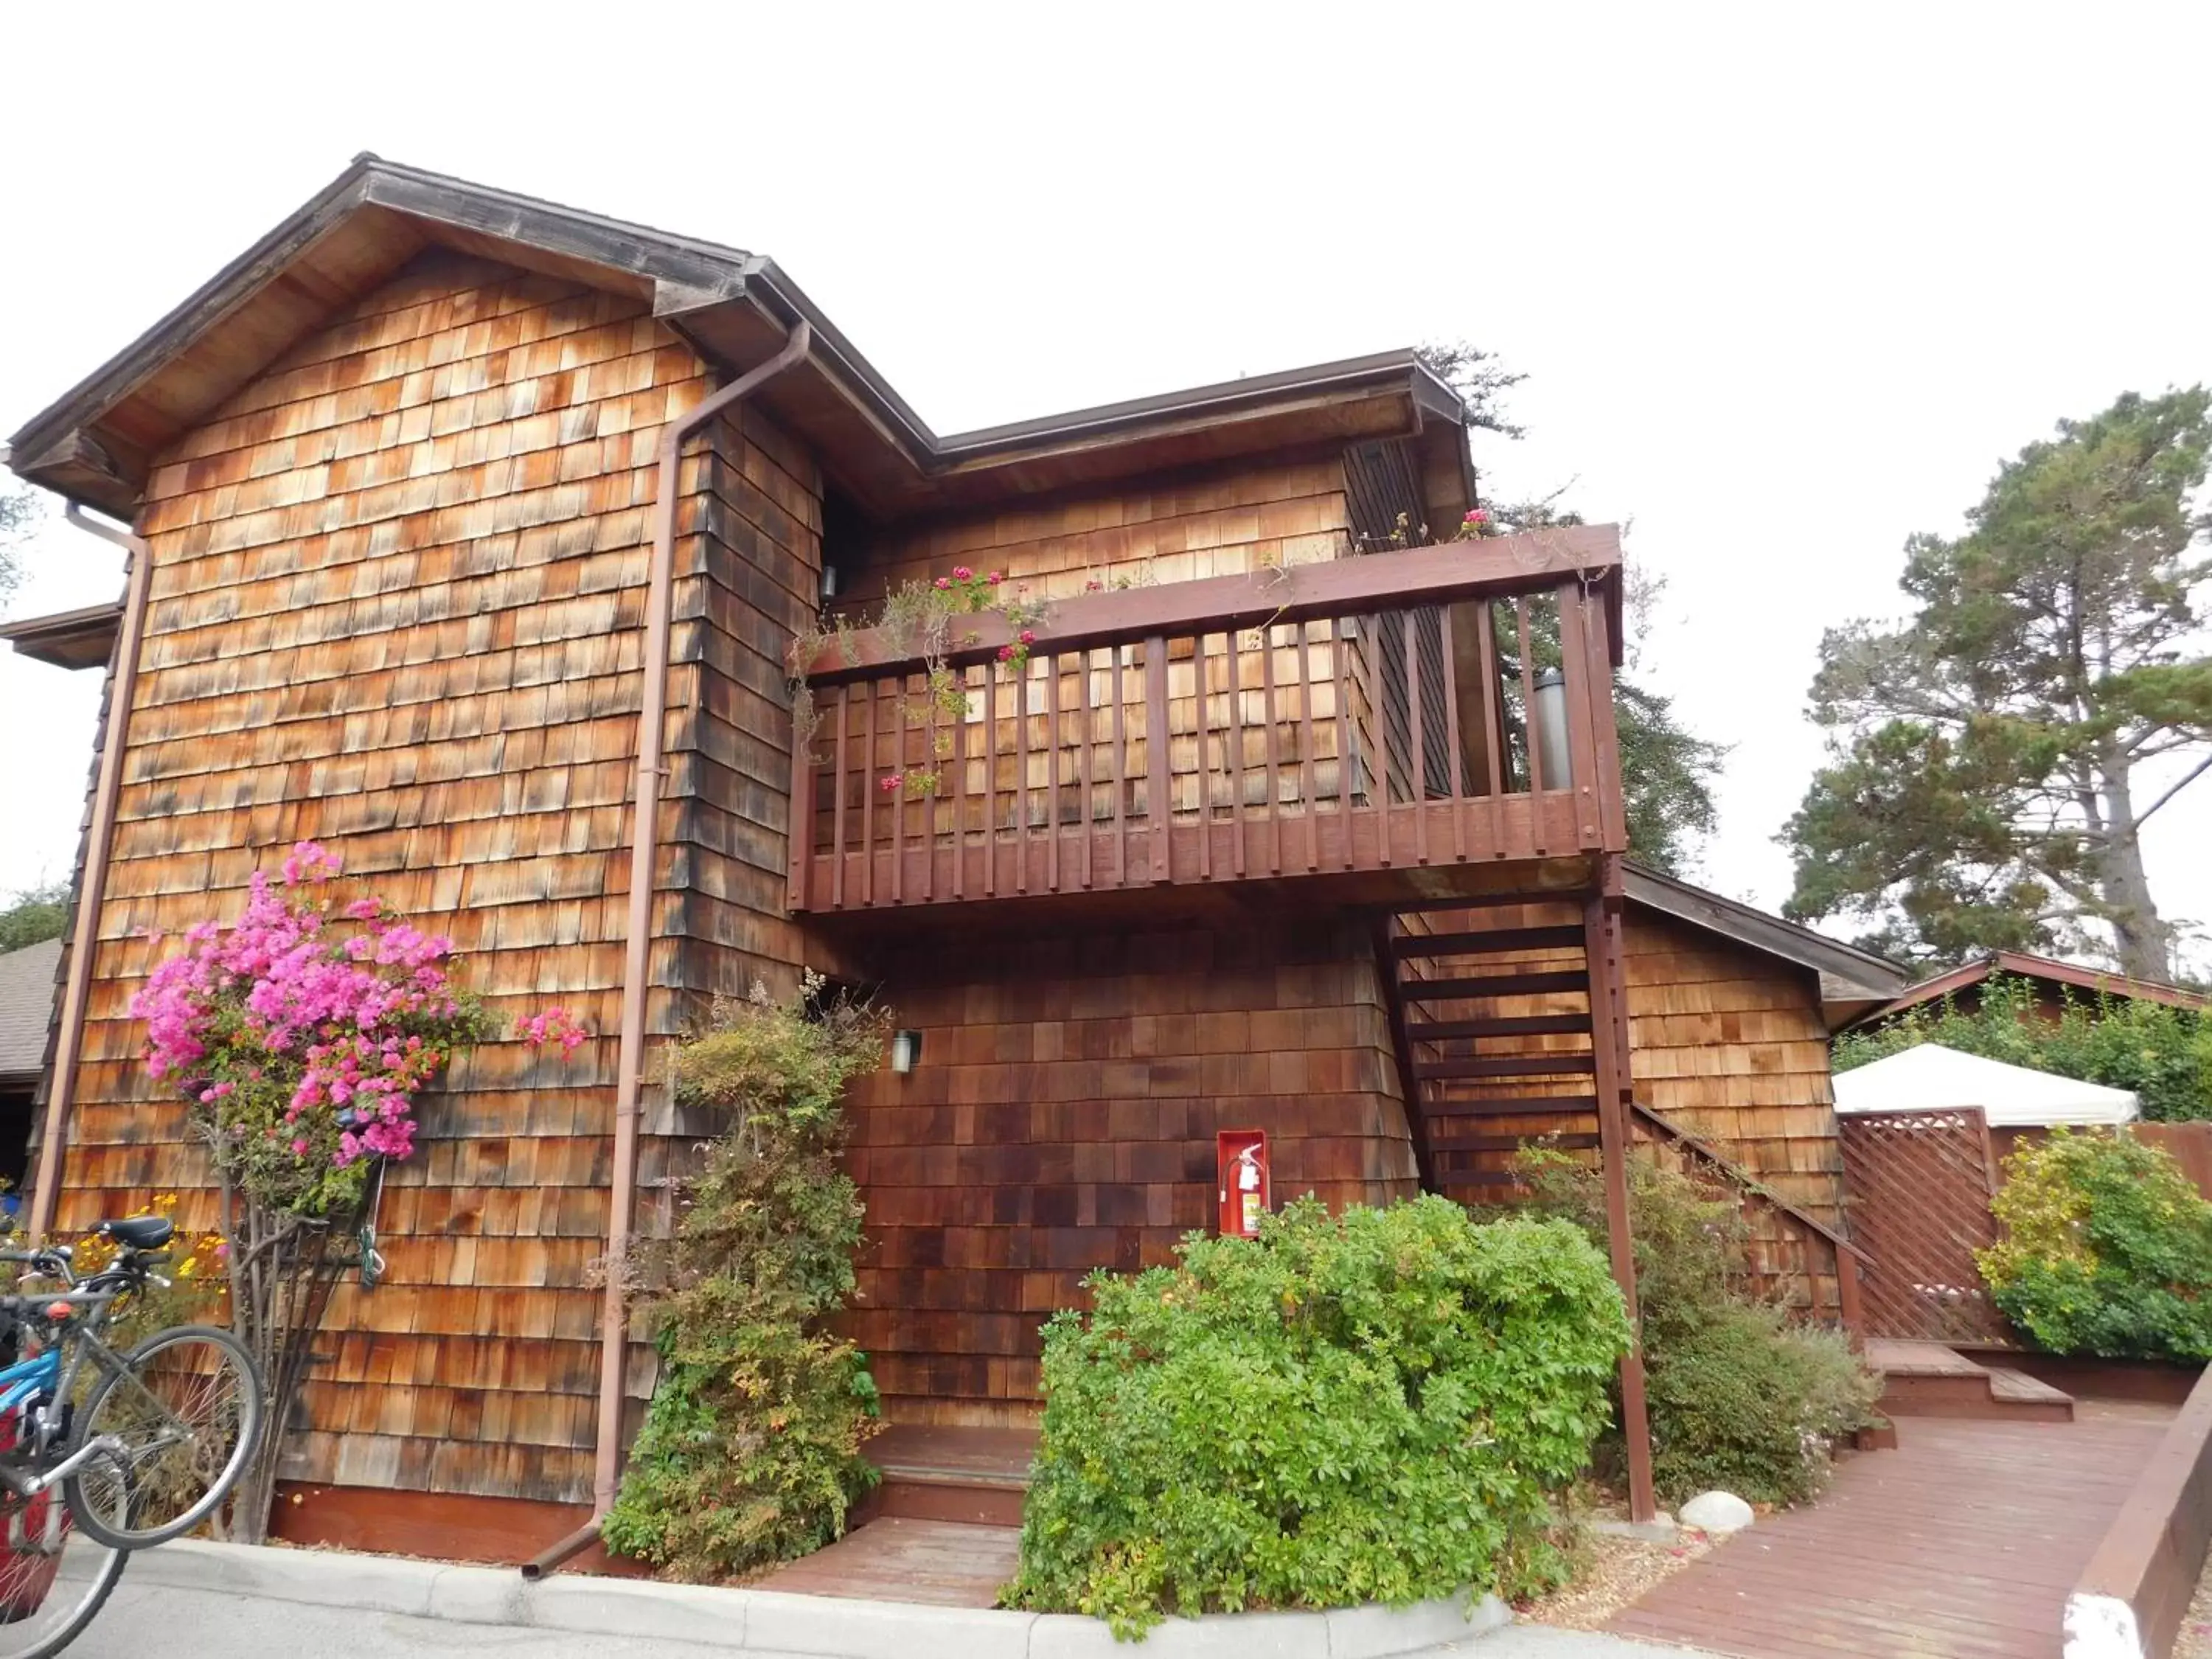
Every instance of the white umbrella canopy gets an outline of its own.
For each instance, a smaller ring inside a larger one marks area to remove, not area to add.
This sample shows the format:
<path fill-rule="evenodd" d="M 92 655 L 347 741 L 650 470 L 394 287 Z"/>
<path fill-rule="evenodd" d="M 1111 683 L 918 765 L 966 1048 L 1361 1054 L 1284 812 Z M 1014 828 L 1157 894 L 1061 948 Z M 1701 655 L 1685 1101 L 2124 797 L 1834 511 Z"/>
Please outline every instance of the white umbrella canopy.
<path fill-rule="evenodd" d="M 1834 1077 L 1836 1110 L 1841 1114 L 1940 1110 L 1978 1105 L 1991 1127 L 2118 1125 L 2139 1117 L 2139 1103 L 2134 1093 L 2011 1065 L 1926 1042 Z"/>

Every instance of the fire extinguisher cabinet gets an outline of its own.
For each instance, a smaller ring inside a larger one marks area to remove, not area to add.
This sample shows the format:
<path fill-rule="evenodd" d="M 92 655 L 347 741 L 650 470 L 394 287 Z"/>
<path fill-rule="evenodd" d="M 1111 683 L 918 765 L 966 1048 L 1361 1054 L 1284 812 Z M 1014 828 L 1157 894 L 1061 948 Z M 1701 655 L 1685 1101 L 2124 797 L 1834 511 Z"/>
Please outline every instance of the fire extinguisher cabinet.
<path fill-rule="evenodd" d="M 1258 1129 L 1231 1129 L 1217 1133 L 1218 1192 L 1218 1229 L 1223 1237 L 1255 1237 L 1260 1217 L 1273 1207 L 1267 1140 L 1265 1132 Z"/>

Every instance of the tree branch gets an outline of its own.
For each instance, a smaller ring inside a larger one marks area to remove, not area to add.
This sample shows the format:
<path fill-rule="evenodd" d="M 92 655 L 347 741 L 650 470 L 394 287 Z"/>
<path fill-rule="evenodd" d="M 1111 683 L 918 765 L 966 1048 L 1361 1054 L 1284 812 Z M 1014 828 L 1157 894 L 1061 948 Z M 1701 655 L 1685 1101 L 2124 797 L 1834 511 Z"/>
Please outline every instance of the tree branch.
<path fill-rule="evenodd" d="M 2209 755 L 2181 779 L 2161 794 L 2151 805 L 2137 815 L 2122 839 L 2131 842 L 2136 839 L 2142 825 L 2159 810 L 2198 778 L 2212 769 L 2212 755 Z"/>

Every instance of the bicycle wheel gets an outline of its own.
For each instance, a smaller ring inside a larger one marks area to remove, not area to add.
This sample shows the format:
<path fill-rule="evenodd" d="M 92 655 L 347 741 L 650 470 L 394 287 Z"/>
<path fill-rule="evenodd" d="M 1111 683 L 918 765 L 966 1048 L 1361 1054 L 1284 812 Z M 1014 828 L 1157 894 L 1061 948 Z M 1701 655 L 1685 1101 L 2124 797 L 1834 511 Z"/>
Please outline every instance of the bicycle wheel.
<path fill-rule="evenodd" d="M 60 1492 L 50 1491 L 27 1500 L 0 1492 L 0 1659 L 48 1659 L 71 1644 L 100 1610 L 125 1569 L 128 1553 L 97 1540 L 72 1525 L 72 1512 Z M 110 1460 L 94 1460 L 107 1465 L 106 1478 L 117 1483 L 127 1482 L 127 1474 Z"/>
<path fill-rule="evenodd" d="M 117 1443 L 119 1465 L 97 1460 L 67 1479 L 67 1500 L 79 1528 L 102 1543 L 124 1550 L 150 1547 L 179 1536 L 208 1518 L 235 1484 L 259 1440 L 264 1406 L 260 1379 L 246 1349 L 228 1330 L 191 1325 L 156 1333 L 125 1355 L 125 1370 L 103 1374 L 78 1415 L 71 1444 L 81 1447 L 108 1437 Z"/>

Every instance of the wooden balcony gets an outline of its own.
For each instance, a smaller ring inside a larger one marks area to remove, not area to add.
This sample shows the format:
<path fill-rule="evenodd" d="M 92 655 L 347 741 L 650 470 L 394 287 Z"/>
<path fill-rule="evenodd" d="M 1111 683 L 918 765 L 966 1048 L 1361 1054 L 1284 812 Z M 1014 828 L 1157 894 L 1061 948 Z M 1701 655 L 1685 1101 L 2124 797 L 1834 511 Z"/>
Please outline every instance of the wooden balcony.
<path fill-rule="evenodd" d="M 807 673 L 815 715 L 796 755 L 791 908 L 819 916 L 970 902 L 1290 880 L 1323 882 L 1345 902 L 1573 884 L 1595 855 L 1626 849 L 1611 683 L 1620 643 L 1620 546 L 1613 527 L 1562 529 L 1060 599 L 1037 624 L 1026 665 L 1002 661 L 1009 629 L 997 612 L 955 618 L 945 655 L 958 693 L 927 698 L 923 663 L 877 629 L 830 641 Z"/>

